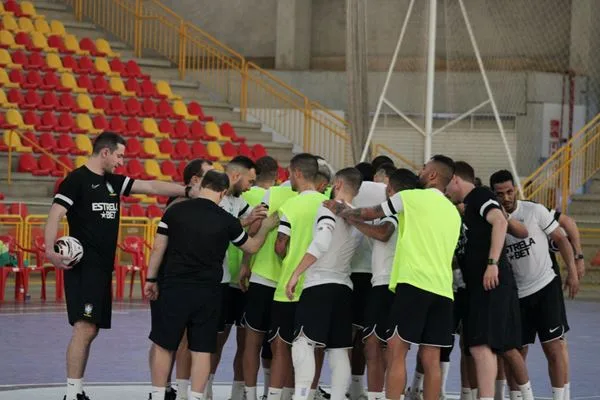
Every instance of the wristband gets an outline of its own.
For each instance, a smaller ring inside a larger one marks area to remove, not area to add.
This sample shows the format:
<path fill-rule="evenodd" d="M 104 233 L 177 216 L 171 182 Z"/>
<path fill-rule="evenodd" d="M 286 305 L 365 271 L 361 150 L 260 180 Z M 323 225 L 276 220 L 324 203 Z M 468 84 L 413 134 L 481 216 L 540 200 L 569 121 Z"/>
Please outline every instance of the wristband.
<path fill-rule="evenodd" d="M 488 267 L 490 265 L 497 265 L 497 261 L 491 258 L 489 258 L 487 263 Z"/>
<path fill-rule="evenodd" d="M 189 194 L 191 190 L 191 186 L 186 186 L 185 189 L 184 194 L 185 198 L 190 198 Z"/>
<path fill-rule="evenodd" d="M 585 258 L 583 254 L 578 254 L 575 256 L 575 260 L 583 260 Z"/>
<path fill-rule="evenodd" d="M 155 283 L 157 283 L 157 278 L 146 278 L 146 282 Z"/>

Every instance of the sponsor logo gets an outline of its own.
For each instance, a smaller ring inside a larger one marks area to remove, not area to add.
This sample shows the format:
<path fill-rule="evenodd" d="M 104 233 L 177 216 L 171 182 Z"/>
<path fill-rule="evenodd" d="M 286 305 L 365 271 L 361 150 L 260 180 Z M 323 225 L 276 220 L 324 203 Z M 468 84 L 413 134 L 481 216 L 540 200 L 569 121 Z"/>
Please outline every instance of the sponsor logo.
<path fill-rule="evenodd" d="M 93 306 L 92 304 L 88 303 L 86 303 L 84 307 L 84 316 L 89 318 L 92 316 Z"/>
<path fill-rule="evenodd" d="M 103 219 L 116 219 L 119 210 L 118 208 L 118 204 L 114 203 L 99 202 L 97 203 L 92 203 L 92 211 L 96 212 L 100 212 Z"/>
<path fill-rule="evenodd" d="M 506 246 L 506 251 L 508 252 L 508 256 L 510 260 L 517 260 L 526 257 L 530 256 L 531 252 L 531 247 L 536 244 L 535 240 L 532 238 L 529 238 L 522 240 L 513 244 Z"/>
<path fill-rule="evenodd" d="M 97 184 L 92 184 L 91 187 L 93 189 L 95 189 L 99 187 L 101 185 Z"/>
<path fill-rule="evenodd" d="M 549 329 L 550 334 L 551 333 L 554 333 L 556 331 L 561 327 L 559 326 L 553 329 Z"/>

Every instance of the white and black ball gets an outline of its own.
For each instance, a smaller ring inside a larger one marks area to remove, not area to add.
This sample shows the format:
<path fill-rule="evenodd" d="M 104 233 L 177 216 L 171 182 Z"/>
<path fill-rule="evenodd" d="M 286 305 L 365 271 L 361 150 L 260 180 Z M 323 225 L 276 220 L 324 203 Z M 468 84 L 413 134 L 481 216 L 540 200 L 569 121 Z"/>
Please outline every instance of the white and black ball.
<path fill-rule="evenodd" d="M 75 265 L 82 259 L 83 255 L 83 248 L 79 240 L 73 237 L 69 236 L 63 236 L 56 240 L 54 247 L 54 251 L 59 254 L 70 258 L 70 261 L 66 265 L 70 267 Z"/>

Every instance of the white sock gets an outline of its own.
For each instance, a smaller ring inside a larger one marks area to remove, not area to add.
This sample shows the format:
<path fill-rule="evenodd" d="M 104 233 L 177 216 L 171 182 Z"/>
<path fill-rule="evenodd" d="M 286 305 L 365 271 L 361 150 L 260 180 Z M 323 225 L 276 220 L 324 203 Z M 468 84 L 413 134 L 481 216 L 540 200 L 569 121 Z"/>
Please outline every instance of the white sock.
<path fill-rule="evenodd" d="M 486 397 L 481 397 L 480 400 L 494 400 L 494 398 L 492 397 L 488 397 L 490 398 Z"/>
<path fill-rule="evenodd" d="M 515 391 L 511 390 L 510 393 L 510 400 L 522 400 L 522 395 L 521 391 Z"/>
<path fill-rule="evenodd" d="M 194 392 L 195 391 L 190 391 L 190 400 L 204 400 L 205 396 L 204 393 Z"/>
<path fill-rule="evenodd" d="M 316 389 L 310 389 L 309 391 L 308 400 L 314 400 L 315 398 L 316 393 Z"/>
<path fill-rule="evenodd" d="M 496 380 L 495 383 L 495 392 L 494 399 L 497 400 L 503 400 L 505 395 L 505 392 L 506 380 Z"/>
<path fill-rule="evenodd" d="M 419 393 L 419 391 L 423 386 L 423 382 L 424 374 L 416 371 L 415 372 L 413 376 L 413 380 L 411 386 L 410 393 L 415 394 Z"/>
<path fill-rule="evenodd" d="M 519 385 L 519 390 L 520 388 L 523 398 L 523 400 L 534 400 L 534 398 L 532 388 L 530 382 L 528 382 L 522 385 Z"/>
<path fill-rule="evenodd" d="M 565 393 L 564 394 L 564 400 L 571 400 L 570 397 L 570 384 L 568 381 L 564 386 Z"/>
<path fill-rule="evenodd" d="M 77 396 L 77 394 L 81 394 L 83 392 L 82 385 L 82 379 L 77 379 L 67 378 L 67 383 L 66 396 L 67 400 L 76 400 Z"/>
<path fill-rule="evenodd" d="M 282 389 L 280 388 L 274 388 L 270 387 L 268 390 L 267 400 L 281 400 L 282 398 Z"/>
<path fill-rule="evenodd" d="M 246 400 L 257 400 L 257 390 L 256 386 L 253 387 L 245 386 L 245 392 Z"/>
<path fill-rule="evenodd" d="M 472 400 L 478 400 L 478 388 L 472 388 L 471 390 Z"/>
<path fill-rule="evenodd" d="M 329 349 L 328 354 L 329 364 L 331 372 L 331 400 L 346 400 L 346 394 L 349 388 L 349 382 L 354 379 L 351 374 L 351 367 L 348 349 L 335 348 L 337 349 Z M 362 375 L 360 378 L 361 388 L 362 390 Z M 363 394 L 361 391 L 359 396 Z"/>
<path fill-rule="evenodd" d="M 263 368 L 264 380 L 263 392 L 263 396 L 266 397 L 268 396 L 270 383 L 271 373 L 270 368 Z"/>
<path fill-rule="evenodd" d="M 446 395 L 446 384 L 449 372 L 450 364 L 450 362 L 441 362 L 441 391 L 441 395 L 444 396 Z"/>
<path fill-rule="evenodd" d="M 351 378 L 350 385 L 349 389 L 350 399 L 355 400 L 359 397 L 364 394 L 364 390 L 363 383 L 364 380 L 363 375 L 352 375 Z"/>
<path fill-rule="evenodd" d="M 244 389 L 245 385 L 244 386 L 244 381 L 233 381 L 231 395 L 231 400 L 243 400 L 244 393 Z"/>
<path fill-rule="evenodd" d="M 564 395 L 565 391 L 563 386 L 563 388 L 556 388 L 554 387 L 552 388 L 553 400 L 564 400 Z"/>
<path fill-rule="evenodd" d="M 165 396 L 166 388 L 167 387 L 160 387 L 152 386 L 151 392 L 152 400 L 163 400 Z"/>
<path fill-rule="evenodd" d="M 294 393 L 294 388 L 284 387 L 282 391 L 281 399 L 284 400 L 292 400 Z"/>
<path fill-rule="evenodd" d="M 461 390 L 460 400 L 472 400 L 471 395 L 471 388 L 464 388 L 464 386 Z"/>
<path fill-rule="evenodd" d="M 208 399 L 212 399 L 213 395 L 212 385 L 214 380 L 214 374 L 209 374 L 209 375 L 204 391 L 204 397 Z"/>
<path fill-rule="evenodd" d="M 383 393 L 381 392 L 368 392 L 367 395 L 368 400 L 383 400 L 385 397 Z"/>
<path fill-rule="evenodd" d="M 176 399 L 179 400 L 187 400 L 188 398 L 188 388 L 190 383 L 190 379 L 178 379 L 176 380 L 177 384 L 177 395 Z"/>

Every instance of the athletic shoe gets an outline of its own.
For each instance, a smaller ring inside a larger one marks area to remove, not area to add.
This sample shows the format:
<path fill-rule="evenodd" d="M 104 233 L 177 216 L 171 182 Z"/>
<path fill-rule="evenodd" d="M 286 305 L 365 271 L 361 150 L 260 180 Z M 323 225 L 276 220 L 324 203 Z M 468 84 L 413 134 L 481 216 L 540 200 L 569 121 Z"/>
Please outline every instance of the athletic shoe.
<path fill-rule="evenodd" d="M 177 395 L 177 391 L 171 387 L 167 390 L 165 391 L 165 395 L 164 399 L 167 400 L 176 400 Z"/>
<path fill-rule="evenodd" d="M 90 398 L 84 392 L 81 394 L 77 394 L 77 400 L 90 400 Z M 63 399 L 64 400 L 66 400 L 66 394 Z"/>
<path fill-rule="evenodd" d="M 318 388 L 315 394 L 315 400 L 330 400 L 331 398 L 331 397 L 330 393 L 326 392 L 321 386 L 318 386 Z"/>

